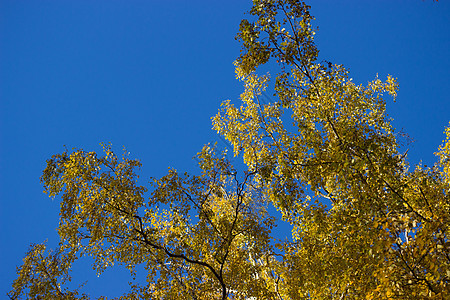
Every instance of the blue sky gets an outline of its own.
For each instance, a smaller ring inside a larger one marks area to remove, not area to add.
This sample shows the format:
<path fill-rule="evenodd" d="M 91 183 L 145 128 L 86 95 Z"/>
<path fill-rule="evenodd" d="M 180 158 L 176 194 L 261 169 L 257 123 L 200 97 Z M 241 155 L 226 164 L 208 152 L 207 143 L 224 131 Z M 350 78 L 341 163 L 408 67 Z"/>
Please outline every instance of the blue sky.
<path fill-rule="evenodd" d="M 242 88 L 234 75 L 233 61 L 239 54 L 240 45 L 234 38 L 245 11 L 251 7 L 251 1 L 97 1 L 76 1 L 60 0 L 24 1 L 0 0 L 0 231 L 0 298 L 8 291 L 18 266 L 30 243 L 39 243 L 48 239 L 50 247 L 57 244 L 58 200 L 53 201 L 43 194 L 39 179 L 46 160 L 55 154 L 74 147 L 101 152 L 100 142 L 110 142 L 118 153 L 124 147 L 143 163 L 141 177 L 162 176 L 170 166 L 182 171 L 195 171 L 195 161 L 191 158 L 208 142 L 220 141 L 211 129 L 211 117 L 216 113 L 221 102 L 226 99 L 237 100 Z M 398 78 L 400 89 L 397 102 L 388 102 L 388 113 L 394 120 L 394 126 L 408 133 L 415 142 L 408 146 L 411 163 L 433 164 L 435 151 L 443 139 L 443 130 L 450 120 L 450 61 L 448 57 L 450 46 L 450 3 L 415 0 L 393 1 L 327 1 L 309 1 L 319 30 L 316 36 L 321 58 L 344 65 L 348 68 L 354 81 L 365 84 L 377 74 L 383 79 L 388 73 Z M 91 279 L 85 289 L 93 295 L 118 296 L 128 285 L 118 273 L 107 272 L 103 277 Z M 84 272 L 77 266 L 74 273 L 74 280 L 80 283 L 91 277 L 92 271 Z"/>

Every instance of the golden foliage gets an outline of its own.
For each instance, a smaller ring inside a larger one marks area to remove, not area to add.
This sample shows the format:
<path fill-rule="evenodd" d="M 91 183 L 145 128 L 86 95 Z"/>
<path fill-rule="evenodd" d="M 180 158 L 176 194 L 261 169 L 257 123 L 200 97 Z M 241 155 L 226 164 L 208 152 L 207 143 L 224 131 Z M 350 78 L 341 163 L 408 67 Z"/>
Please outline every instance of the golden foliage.
<path fill-rule="evenodd" d="M 377 78 L 365 86 L 354 84 L 343 66 L 318 62 L 309 6 L 297 1 L 271 1 L 255 0 L 251 13 L 255 21 L 242 20 L 238 37 L 244 46 L 241 55 L 236 61 L 236 75 L 244 84 L 240 107 L 226 100 L 213 120 L 214 129 L 233 145 L 235 155 L 242 155 L 247 169 L 241 177 L 226 159 L 226 153 L 218 154 L 208 144 L 198 155 L 201 174 L 197 176 L 180 175 L 174 170 L 152 184 L 150 199 L 143 198 L 147 189 L 138 185 L 135 170 L 141 163 L 125 156 L 120 159 L 106 146 L 103 156 L 80 150 L 55 156 L 49 160 L 42 178 L 46 191 L 52 197 L 62 194 L 59 234 L 61 239 L 58 255 L 43 256 L 44 246 L 40 244 L 29 250 L 9 297 L 72 299 L 85 296 L 63 289 L 71 262 L 87 254 L 95 259 L 94 266 L 99 273 L 118 263 L 127 266 L 133 275 L 137 266 L 143 265 L 148 272 L 147 283 L 136 283 L 123 299 L 346 299 L 448 299 L 450 295 L 450 204 L 448 192 L 450 187 L 450 129 L 446 128 L 446 138 L 438 151 L 439 163 L 431 169 L 419 166 L 410 171 L 404 154 L 400 153 L 396 135 L 386 114 L 386 96 L 395 98 L 398 85 L 390 75 L 384 82 Z M 284 221 L 292 226 L 292 241 L 280 241 L 271 236 L 275 220 L 268 211 L 271 205 L 281 213 Z M 259 66 L 273 60 L 280 70 L 272 82 L 268 74 L 260 76 L 255 72 Z M 273 90 L 277 101 L 269 104 L 260 99 L 265 90 Z"/>

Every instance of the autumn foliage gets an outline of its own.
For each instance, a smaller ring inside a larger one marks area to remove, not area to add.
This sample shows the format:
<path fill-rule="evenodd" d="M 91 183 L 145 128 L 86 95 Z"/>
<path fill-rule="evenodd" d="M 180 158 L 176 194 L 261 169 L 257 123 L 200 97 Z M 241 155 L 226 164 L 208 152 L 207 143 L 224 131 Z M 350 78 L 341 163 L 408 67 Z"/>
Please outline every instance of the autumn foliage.
<path fill-rule="evenodd" d="M 143 266 L 147 272 L 147 282 L 134 281 L 122 299 L 450 299 L 450 129 L 446 129 L 446 138 L 437 153 L 438 161 L 434 167 L 409 166 L 406 154 L 400 152 L 398 137 L 386 114 L 386 98 L 396 98 L 397 82 L 392 76 L 383 81 L 377 77 L 366 86 L 354 84 L 343 66 L 319 60 L 308 6 L 302 2 L 285 0 L 271 1 L 255 0 L 250 13 L 252 20 L 242 20 L 237 38 L 242 42 L 242 51 L 235 63 L 237 77 L 245 87 L 238 105 L 226 100 L 213 120 L 213 128 L 233 145 L 234 155 L 242 157 L 247 169 L 238 172 L 227 159 L 227 154 L 207 144 L 198 155 L 200 175 L 180 175 L 174 169 L 147 188 L 138 185 L 136 172 L 141 163 L 126 156 L 120 158 L 106 145 L 102 154 L 77 150 L 56 155 L 49 160 L 41 179 L 49 196 L 62 198 L 59 230 L 60 244 L 58 249 L 47 253 L 43 244 L 33 246 L 25 258 L 9 296 L 13 299 L 87 299 L 88 295 L 66 288 L 71 264 L 84 255 L 93 257 L 95 270 L 100 273 L 115 264 L 125 265 L 133 276 L 137 266 Z M 275 209 L 281 213 L 282 220 L 292 228 L 292 239 L 280 241 L 272 234 L 276 221 L 272 214 Z M 258 67 L 268 62 L 274 70 L 273 74 L 258 74 Z M 262 101 L 261 95 L 266 92 L 273 93 L 273 102 Z"/>

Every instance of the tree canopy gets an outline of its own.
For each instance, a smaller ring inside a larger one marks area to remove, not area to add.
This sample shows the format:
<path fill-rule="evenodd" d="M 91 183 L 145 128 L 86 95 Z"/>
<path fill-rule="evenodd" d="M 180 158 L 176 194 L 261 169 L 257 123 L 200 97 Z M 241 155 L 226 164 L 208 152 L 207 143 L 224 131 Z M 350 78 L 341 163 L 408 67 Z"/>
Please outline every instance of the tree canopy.
<path fill-rule="evenodd" d="M 244 158 L 245 170 L 236 169 L 227 158 L 227 152 L 206 144 L 197 156 L 201 172 L 197 175 L 180 174 L 173 170 L 147 187 L 139 185 L 137 172 L 141 163 L 125 154 L 120 157 L 104 144 L 104 153 L 75 150 L 55 155 L 48 161 L 41 180 L 49 197 L 62 197 L 59 228 L 60 243 L 57 249 L 48 251 L 45 244 L 31 245 L 9 294 L 10 299 L 89 299 L 81 290 L 68 288 L 71 265 L 82 256 L 91 256 L 98 274 L 117 263 L 126 266 L 133 278 L 138 267 L 144 267 L 147 273 L 147 282 L 134 281 L 120 299 L 445 299 L 450 297 L 450 160 L 450 127 L 445 130 L 446 138 L 437 152 L 437 163 L 431 167 L 408 165 L 406 152 L 401 152 L 399 134 L 394 130 L 386 113 L 386 99 L 395 98 L 398 86 L 395 78 L 388 76 L 385 81 L 376 78 L 365 86 L 354 84 L 343 66 L 319 60 L 309 6 L 299 1 L 281 0 L 274 1 L 254 0 L 249 19 L 241 22 L 237 37 L 242 43 L 241 55 L 236 60 L 236 75 L 245 88 L 238 105 L 226 100 L 212 120 L 214 129 L 232 144 L 234 155 Z M 272 233 L 277 223 L 273 213 L 275 209 L 281 213 L 282 220 L 292 228 L 292 239 L 280 240 Z M 259 74 L 260 66 L 267 64 L 274 74 Z M 273 93 L 273 102 L 262 101 L 264 92 Z"/>

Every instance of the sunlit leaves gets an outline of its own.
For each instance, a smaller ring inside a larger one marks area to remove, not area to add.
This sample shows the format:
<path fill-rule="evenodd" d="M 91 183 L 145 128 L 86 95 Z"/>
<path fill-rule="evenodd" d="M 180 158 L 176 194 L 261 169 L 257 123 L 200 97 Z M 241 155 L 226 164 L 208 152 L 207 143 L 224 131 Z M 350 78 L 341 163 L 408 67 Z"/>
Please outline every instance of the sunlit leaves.
<path fill-rule="evenodd" d="M 27 255 L 9 295 L 14 299 L 21 296 L 69 299 L 84 296 L 64 288 L 71 263 L 81 256 L 91 256 L 98 274 L 116 264 L 125 265 L 134 277 L 137 266 L 142 266 L 147 272 L 147 282 L 132 282 L 130 292 L 121 299 L 443 299 L 450 298 L 450 199 L 450 128 L 446 129 L 443 144 L 438 151 L 438 163 L 430 168 L 419 165 L 410 169 L 386 111 L 386 99 L 395 99 L 398 87 L 396 79 L 390 76 L 384 81 L 377 77 L 366 85 L 356 85 L 343 66 L 324 61 L 319 63 L 309 6 L 299 1 L 281 0 L 276 1 L 256 0 L 250 12 L 251 20 L 242 20 L 237 38 L 242 42 L 242 51 L 236 62 L 236 77 L 245 85 L 239 104 L 226 100 L 212 121 L 214 129 L 232 144 L 235 156 L 242 158 L 247 168 L 239 173 L 227 159 L 227 151 L 217 154 L 214 146 L 206 145 L 197 155 L 200 171 L 198 176 L 182 175 L 172 168 L 161 179 L 152 179 L 148 190 L 139 184 L 137 173 L 141 163 L 124 155 L 120 158 L 106 145 L 102 154 L 77 150 L 53 156 L 49 161 L 41 179 L 50 197 L 61 196 L 60 224 L 58 230 L 61 239 L 59 251 L 45 256 L 43 245 L 34 246 Z M 279 240 L 272 231 L 275 226 L 274 208 L 292 232 L 289 240 Z M 258 67 L 267 63 L 274 68 L 274 74 L 257 75 Z M 272 92 L 274 101 L 264 101 L 262 94 Z"/>
<path fill-rule="evenodd" d="M 63 285 L 72 280 L 69 274 L 71 263 L 77 258 L 72 255 L 63 251 L 46 251 L 46 244 L 38 244 L 36 245 L 31 245 L 30 249 L 23 260 L 23 265 L 17 269 L 18 277 L 13 284 L 13 290 L 8 294 L 11 299 L 16 299 L 21 296 L 31 299 L 84 299 L 88 299 L 87 295 L 78 293 L 78 290 L 69 290 Z"/>
<path fill-rule="evenodd" d="M 419 168 L 409 173 L 405 154 L 399 153 L 397 138 L 386 114 L 386 95 L 395 98 L 398 86 L 394 77 L 388 76 L 385 82 L 377 78 L 364 86 L 353 83 L 344 67 L 325 62 L 316 62 L 317 52 L 313 44 L 313 33 L 307 6 L 301 3 L 288 1 L 255 1 L 252 13 L 256 18 L 254 24 L 244 19 L 238 36 L 243 42 L 243 51 L 237 62 L 237 77 L 245 82 L 246 91 L 241 95 L 242 104 L 239 108 L 227 100 L 213 120 L 215 129 L 233 144 L 236 154 L 243 153 L 244 160 L 250 169 L 256 170 L 269 200 L 293 226 L 294 243 L 285 245 L 285 259 L 290 261 L 288 272 L 297 278 L 296 289 L 292 290 L 293 281 L 286 279 L 286 292 L 292 299 L 299 295 L 315 298 L 391 298 L 444 297 L 449 291 L 448 264 L 448 215 L 448 138 L 440 149 L 440 167 L 444 170 Z M 280 70 L 272 86 L 265 75 L 259 78 L 256 72 L 258 66 L 267 63 L 267 52 L 279 65 Z M 272 103 L 261 103 L 260 96 L 264 90 L 273 90 L 277 100 Z M 328 202 L 328 207 L 313 203 L 313 199 Z M 286 115 L 290 116 L 293 124 L 286 124 Z"/>
<path fill-rule="evenodd" d="M 198 176 L 180 175 L 174 170 L 170 170 L 166 176 L 153 181 L 149 200 L 143 199 L 147 189 L 139 185 L 135 169 L 141 166 L 137 160 L 129 159 L 125 154 L 120 160 L 109 147 L 105 147 L 103 156 L 81 150 L 56 155 L 49 161 L 42 177 L 46 192 L 53 197 L 62 193 L 60 225 L 58 229 L 61 240 L 61 251 L 69 254 L 71 261 L 86 255 L 94 258 L 94 267 L 100 275 L 104 270 L 117 264 L 125 265 L 133 275 L 136 267 L 142 265 L 148 271 L 147 284 L 133 283 L 133 289 L 143 291 L 157 298 L 172 298 L 181 294 L 186 298 L 207 299 L 226 296 L 234 289 L 233 295 L 253 295 L 250 286 L 260 286 L 261 291 L 254 290 L 256 294 L 265 293 L 265 283 L 252 281 L 261 268 L 256 261 L 271 253 L 270 236 L 273 220 L 268 214 L 258 187 L 251 185 L 255 173 L 248 172 L 241 178 L 225 158 L 226 153 L 216 155 L 213 147 L 206 146 L 197 156 L 202 173 Z M 41 284 L 35 284 L 34 275 L 44 272 L 37 268 L 21 276 L 11 295 L 25 295 L 27 288 L 46 294 L 50 288 L 40 289 Z M 60 263 L 50 264 L 44 257 L 42 262 L 54 273 L 59 276 Z M 28 257 L 33 260 L 40 253 L 31 252 Z"/>

